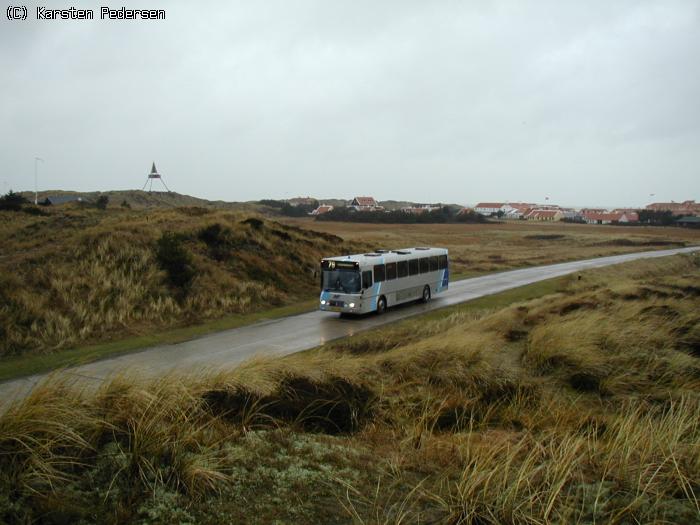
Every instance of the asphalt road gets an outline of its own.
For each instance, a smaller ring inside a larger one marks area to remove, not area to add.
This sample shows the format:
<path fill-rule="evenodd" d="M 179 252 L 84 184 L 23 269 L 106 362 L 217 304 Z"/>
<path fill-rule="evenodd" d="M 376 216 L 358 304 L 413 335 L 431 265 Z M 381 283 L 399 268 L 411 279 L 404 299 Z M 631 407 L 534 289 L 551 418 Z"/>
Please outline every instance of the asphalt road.
<path fill-rule="evenodd" d="M 436 296 L 430 303 L 402 306 L 390 310 L 382 316 L 370 315 L 359 318 L 340 318 L 337 314 L 318 311 L 266 321 L 243 327 L 219 332 L 178 344 L 151 347 L 141 351 L 64 370 L 56 374 L 70 381 L 99 383 L 117 372 L 128 370 L 143 376 L 155 376 L 174 371 L 190 373 L 194 371 L 234 365 L 254 356 L 284 355 L 315 347 L 331 340 L 353 335 L 358 332 L 436 309 L 540 281 L 592 268 L 597 268 L 639 259 L 661 257 L 700 250 L 700 247 L 634 253 L 509 271 L 452 282 L 448 291 Z M 0 406 L 27 395 L 47 374 L 42 374 L 0 383 Z"/>

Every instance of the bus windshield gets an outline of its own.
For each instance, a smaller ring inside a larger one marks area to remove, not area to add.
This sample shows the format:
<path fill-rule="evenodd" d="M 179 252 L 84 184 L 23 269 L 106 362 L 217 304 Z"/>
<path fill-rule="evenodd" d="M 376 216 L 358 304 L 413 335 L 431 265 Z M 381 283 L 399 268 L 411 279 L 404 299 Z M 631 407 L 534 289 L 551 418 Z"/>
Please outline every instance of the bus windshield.
<path fill-rule="evenodd" d="M 340 292 L 347 293 L 359 293 L 361 290 L 361 280 L 359 271 L 351 270 L 338 269 L 336 270 L 324 270 L 323 272 L 322 287 L 324 291 Z"/>

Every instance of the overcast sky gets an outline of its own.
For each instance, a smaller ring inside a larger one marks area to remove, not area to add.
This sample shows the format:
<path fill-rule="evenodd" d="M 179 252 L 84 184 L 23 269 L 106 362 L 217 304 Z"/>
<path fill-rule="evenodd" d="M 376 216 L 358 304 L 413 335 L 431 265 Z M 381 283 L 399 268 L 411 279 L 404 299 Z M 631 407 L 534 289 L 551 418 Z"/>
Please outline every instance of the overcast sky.
<path fill-rule="evenodd" d="M 39 166 L 39 188 L 83 191 L 142 188 L 153 160 L 172 190 L 201 197 L 236 201 L 304 195 L 347 198 L 368 194 L 377 198 L 471 204 L 481 200 L 550 202 L 571 205 L 636 206 L 659 200 L 700 199 L 700 1 L 409 1 L 359 0 L 192 2 L 143 0 L 118 3 L 133 8 L 165 8 L 166 21 L 48 20 L 30 20 L 0 22 L 0 183 L 3 191 L 33 189 L 34 156 L 45 159 Z M 98 3 L 45 2 L 45 7 L 92 7 L 99 18 Z"/>

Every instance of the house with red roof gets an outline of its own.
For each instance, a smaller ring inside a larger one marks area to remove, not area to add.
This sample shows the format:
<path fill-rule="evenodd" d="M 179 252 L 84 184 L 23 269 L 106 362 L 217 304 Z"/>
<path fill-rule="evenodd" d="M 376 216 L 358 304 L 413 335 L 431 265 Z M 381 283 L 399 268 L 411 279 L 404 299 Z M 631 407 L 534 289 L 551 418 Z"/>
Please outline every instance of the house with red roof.
<path fill-rule="evenodd" d="M 309 211 L 309 215 L 315 216 L 324 214 L 329 212 L 333 210 L 335 208 L 331 205 L 321 204 L 323 205 L 320 205 L 315 209 L 310 212 Z"/>
<path fill-rule="evenodd" d="M 675 202 L 665 203 L 653 203 L 646 206 L 646 210 L 661 211 L 669 211 L 676 215 L 681 215 L 700 216 L 700 203 L 697 203 L 693 200 L 687 200 L 680 203 Z"/>
<path fill-rule="evenodd" d="M 504 213 L 504 218 L 509 219 L 520 219 L 522 218 L 533 209 L 539 207 L 535 204 L 529 203 L 506 203 L 501 208 Z"/>
<path fill-rule="evenodd" d="M 564 213 L 559 209 L 534 209 L 526 213 L 528 214 L 523 217 L 528 220 L 545 221 L 561 221 L 564 217 Z"/>
<path fill-rule="evenodd" d="M 355 197 L 350 203 L 348 207 L 353 208 L 357 211 L 380 211 L 384 209 L 383 207 L 378 204 L 376 200 L 372 197 Z"/>
<path fill-rule="evenodd" d="M 602 224 L 625 223 L 635 222 L 639 221 L 637 212 L 596 212 L 586 211 L 581 214 L 585 222 L 589 224 Z"/>

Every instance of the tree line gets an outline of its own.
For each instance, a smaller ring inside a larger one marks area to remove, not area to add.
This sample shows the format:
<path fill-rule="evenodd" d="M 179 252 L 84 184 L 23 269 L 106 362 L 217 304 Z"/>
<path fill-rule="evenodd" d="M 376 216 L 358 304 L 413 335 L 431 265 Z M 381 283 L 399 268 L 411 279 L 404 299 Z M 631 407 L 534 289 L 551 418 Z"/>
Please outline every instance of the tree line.
<path fill-rule="evenodd" d="M 399 210 L 387 211 L 363 211 L 359 212 L 350 207 L 337 207 L 329 212 L 317 216 L 315 220 L 324 221 L 356 222 L 367 223 L 395 223 L 406 224 L 451 223 L 483 223 L 488 221 L 484 216 L 473 211 L 466 211 L 459 213 L 449 206 L 444 206 L 435 210 L 427 211 L 417 214 Z"/>

